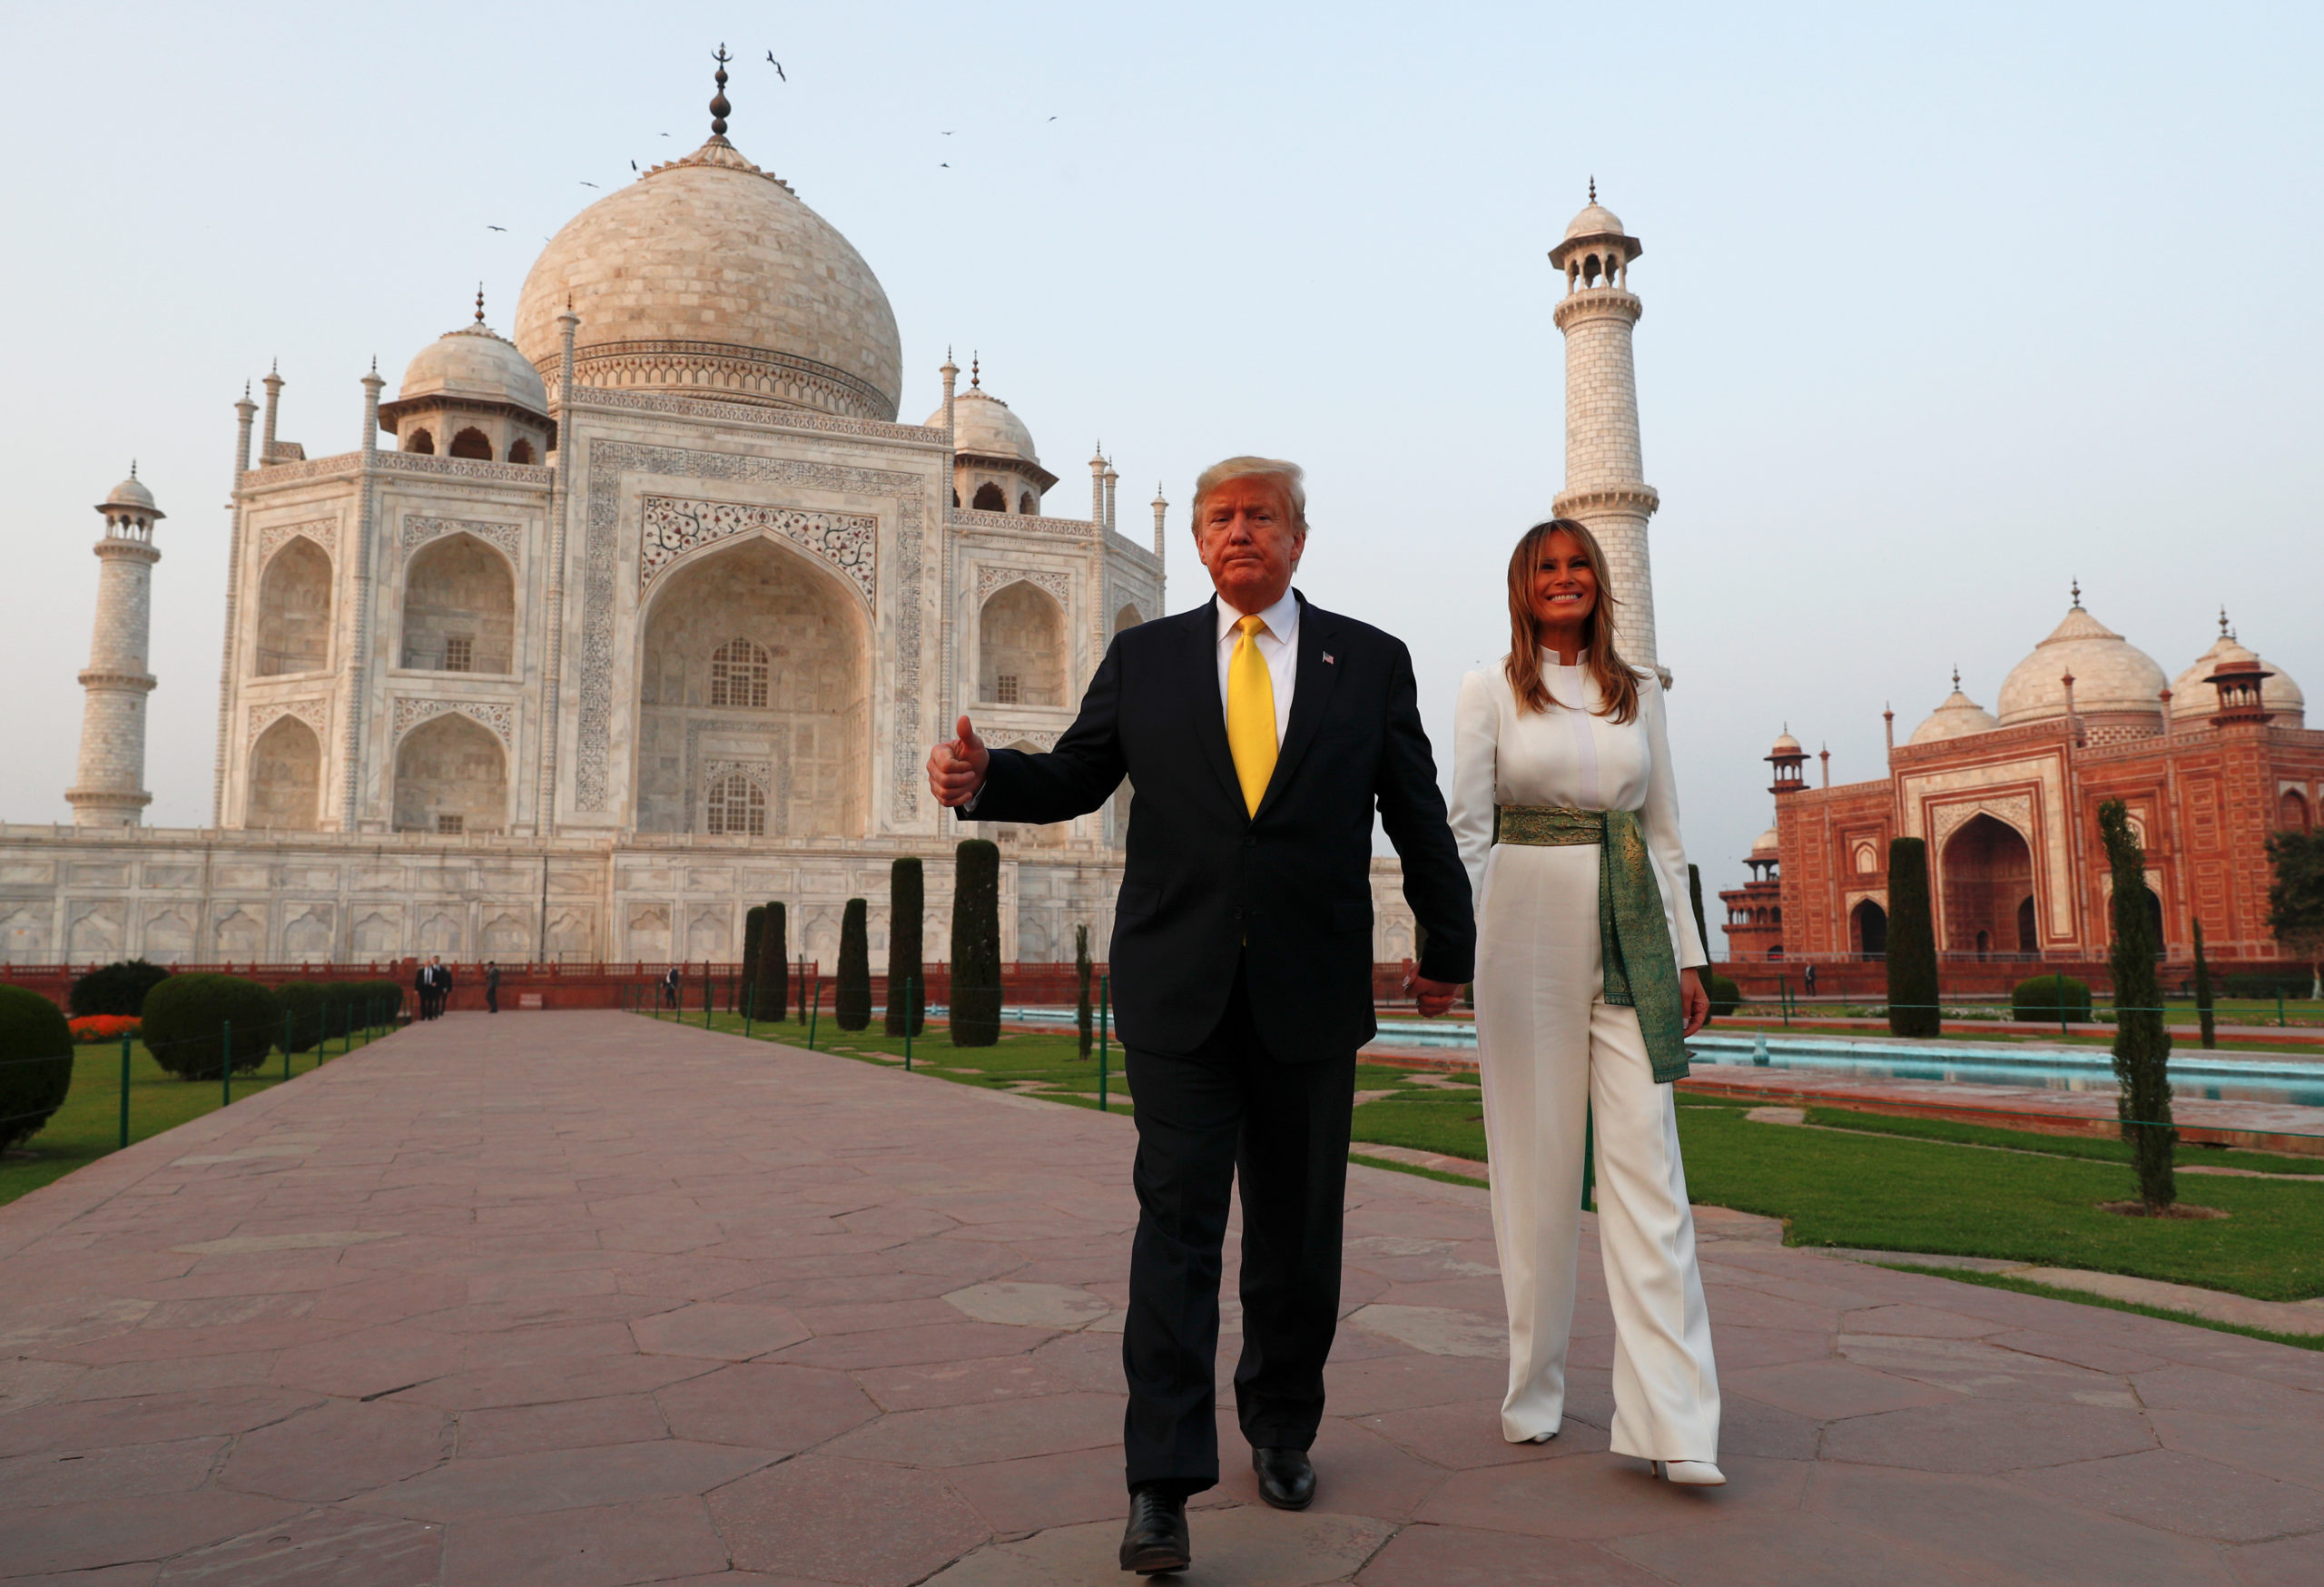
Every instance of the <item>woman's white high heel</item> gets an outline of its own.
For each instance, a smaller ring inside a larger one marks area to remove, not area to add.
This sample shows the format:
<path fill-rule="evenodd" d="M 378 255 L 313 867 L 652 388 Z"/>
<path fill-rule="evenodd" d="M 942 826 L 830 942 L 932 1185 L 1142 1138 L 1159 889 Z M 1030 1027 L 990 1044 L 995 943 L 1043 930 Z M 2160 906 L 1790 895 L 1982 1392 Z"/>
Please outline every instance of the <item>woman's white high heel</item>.
<path fill-rule="evenodd" d="M 1656 1460 L 1651 1463 L 1655 1477 L 1679 1484 L 1710 1486 L 1724 1485 L 1728 1480 L 1714 1463 L 1705 1461 L 1678 1460 L 1669 1461 Z"/>

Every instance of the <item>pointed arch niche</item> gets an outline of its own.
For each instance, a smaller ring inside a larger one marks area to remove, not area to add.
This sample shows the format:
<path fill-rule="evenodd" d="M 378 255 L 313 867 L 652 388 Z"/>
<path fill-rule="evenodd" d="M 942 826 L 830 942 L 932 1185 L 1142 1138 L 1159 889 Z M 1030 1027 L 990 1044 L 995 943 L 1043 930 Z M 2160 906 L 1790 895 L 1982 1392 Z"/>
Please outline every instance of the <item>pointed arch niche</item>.
<path fill-rule="evenodd" d="M 267 564 L 261 578 L 255 640 L 255 672 L 259 676 L 323 671 L 329 665 L 333 572 L 330 557 L 309 537 L 295 534 L 289 537 Z"/>
<path fill-rule="evenodd" d="M 467 715 L 448 711 L 428 719 L 407 734 L 397 746 L 393 798 L 395 831 L 458 834 L 504 830 L 508 813 L 507 758 L 499 736 Z"/>
<path fill-rule="evenodd" d="M 321 744 L 314 729 L 299 716 L 287 715 L 275 721 L 258 737 L 250 753 L 244 824 L 248 828 L 296 831 L 318 831 L 321 780 Z"/>
<path fill-rule="evenodd" d="M 430 540 L 411 557 L 405 571 L 400 665 L 409 669 L 505 675 L 513 672 L 516 575 L 502 553 L 468 533 L 452 533 Z"/>
<path fill-rule="evenodd" d="M 979 700 L 985 704 L 1061 706 L 1066 704 L 1066 616 L 1056 597 L 1021 578 L 995 591 L 980 608 L 979 623 Z"/>
<path fill-rule="evenodd" d="M 2039 952 L 2039 943 L 2023 933 L 2034 921 L 2034 912 L 2024 907 L 2034 898 L 2034 859 L 2023 833 L 1989 813 L 1980 813 L 1961 825 L 1946 842 L 1943 852 L 1941 879 L 1945 948 L 1951 951 L 2011 954 Z"/>
<path fill-rule="evenodd" d="M 658 578 L 640 643 L 635 813 L 640 832 L 707 832 L 713 827 L 712 794 L 719 794 L 716 825 L 722 833 L 774 837 L 861 837 L 868 834 L 871 764 L 871 629 L 862 593 L 822 563 L 772 536 L 727 540 L 680 564 Z M 764 800 L 754 827 L 746 792 L 738 813 L 733 774 L 743 766 Z"/>

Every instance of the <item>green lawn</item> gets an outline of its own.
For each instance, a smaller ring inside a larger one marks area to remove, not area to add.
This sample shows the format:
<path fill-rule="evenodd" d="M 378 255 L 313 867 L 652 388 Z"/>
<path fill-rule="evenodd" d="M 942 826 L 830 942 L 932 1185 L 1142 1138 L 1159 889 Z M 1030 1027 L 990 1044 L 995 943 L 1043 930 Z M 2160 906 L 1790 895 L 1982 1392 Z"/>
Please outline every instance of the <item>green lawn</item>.
<path fill-rule="evenodd" d="M 65 1102 L 38 1135 L 0 1157 L 0 1204 L 5 1204 L 116 1149 L 121 1144 L 121 1050 L 118 1042 L 76 1045 L 73 1083 Z M 182 1080 L 162 1070 L 142 1044 L 133 1043 L 130 1076 L 130 1140 L 143 1140 L 220 1108 L 222 1089 L 218 1079 Z M 278 1051 L 256 1070 L 233 1076 L 232 1094 L 237 1101 L 282 1082 L 284 1060 Z M 290 1060 L 293 1074 L 308 1072 L 317 1066 L 317 1054 L 305 1052 Z M 331 1045 L 336 1057 L 340 1045 L 334 1036 Z"/>
<path fill-rule="evenodd" d="M 2226 1219 L 2148 1219 L 2100 1211 L 2099 1203 L 2135 1198 L 2126 1151 L 2116 1142 L 1817 1109 L 1815 1118 L 1851 1132 L 1751 1123 L 1743 1116 L 1755 1102 L 1686 1096 L 1679 1117 L 1690 1191 L 1696 1200 L 1786 1219 L 1788 1243 L 1998 1257 L 2145 1276 L 2281 1301 L 2324 1295 L 2324 1184 L 2200 1176 L 2181 1178 L 2181 1201 L 2228 1211 Z M 1366 1144 L 1395 1145 L 1481 1161 L 1486 1158 L 1481 1091 L 1412 1083 L 1413 1069 L 1369 1062 L 1357 1069 L 1357 1089 L 1391 1093 L 1355 1109 L 1353 1134 L 1358 1158 Z M 1078 1060 L 1071 1034 L 1005 1033 L 997 1047 L 956 1050 L 936 1024 L 914 1044 L 914 1068 L 960 1082 L 1000 1089 L 1028 1081 L 1027 1093 L 1073 1105 L 1094 1106 L 1098 1064 Z M 900 1058 L 902 1043 L 881 1034 L 874 1028 L 850 1035 L 822 1024 L 817 1046 L 874 1062 Z M 2307 1174 L 2324 1167 L 2314 1160 L 2182 1148 L 2181 1159 Z M 1110 1055 L 1109 1104 L 1125 1106 L 1118 1048 Z M 803 1029 L 792 1023 L 753 1033 L 790 1042 L 803 1040 Z M 719 1014 L 713 1028 L 740 1030 L 740 1020 Z M 2016 1147 L 2014 1153 L 1967 1149 L 1977 1145 Z"/>

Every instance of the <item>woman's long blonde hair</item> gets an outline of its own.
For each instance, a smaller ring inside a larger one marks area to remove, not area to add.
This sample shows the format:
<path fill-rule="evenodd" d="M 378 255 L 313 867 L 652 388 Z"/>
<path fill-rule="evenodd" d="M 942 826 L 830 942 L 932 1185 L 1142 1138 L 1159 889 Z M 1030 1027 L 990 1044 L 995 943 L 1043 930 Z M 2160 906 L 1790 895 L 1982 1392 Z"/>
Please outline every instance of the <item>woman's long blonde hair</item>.
<path fill-rule="evenodd" d="M 1522 711 L 1542 712 L 1554 702 L 1542 674 L 1539 629 L 1531 606 L 1531 580 L 1545 542 L 1555 532 L 1566 532 L 1580 546 L 1596 577 L 1597 597 L 1583 626 L 1582 660 L 1598 685 L 1601 700 L 1598 714 L 1619 724 L 1634 721 L 1639 711 L 1639 675 L 1621 660 L 1613 643 L 1610 608 L 1619 603 L 1608 562 L 1593 532 L 1581 522 L 1561 518 L 1536 524 L 1521 537 L 1509 562 L 1507 584 L 1512 642 L 1505 665 L 1507 678 Z"/>

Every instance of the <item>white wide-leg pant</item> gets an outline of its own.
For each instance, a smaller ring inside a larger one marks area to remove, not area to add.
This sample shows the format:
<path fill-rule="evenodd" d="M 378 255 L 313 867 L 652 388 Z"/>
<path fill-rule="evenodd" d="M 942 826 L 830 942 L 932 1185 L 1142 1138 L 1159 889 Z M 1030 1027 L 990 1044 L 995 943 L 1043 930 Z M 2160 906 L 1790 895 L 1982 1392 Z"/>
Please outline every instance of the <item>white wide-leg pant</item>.
<path fill-rule="evenodd" d="M 1595 1194 L 1603 1265 L 1616 1327 L 1611 1450 L 1647 1460 L 1716 1460 L 1720 1402 L 1669 1085 L 1654 1083 L 1635 1010 L 1604 1003 L 1598 918 L 1598 847 L 1499 845 L 1492 850 L 1482 898 L 1475 996 L 1496 1240 L 1510 1319 L 1512 1367 L 1501 1420 L 1505 1439 L 1519 1443 L 1560 1429 L 1574 1298 L 1586 1105 L 1594 1112 Z"/>

